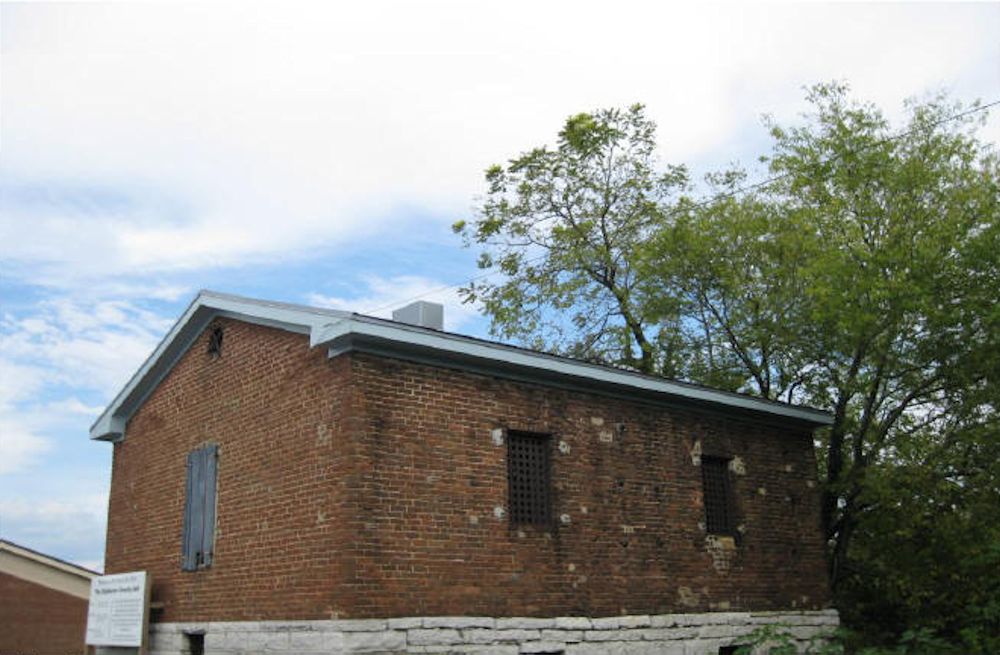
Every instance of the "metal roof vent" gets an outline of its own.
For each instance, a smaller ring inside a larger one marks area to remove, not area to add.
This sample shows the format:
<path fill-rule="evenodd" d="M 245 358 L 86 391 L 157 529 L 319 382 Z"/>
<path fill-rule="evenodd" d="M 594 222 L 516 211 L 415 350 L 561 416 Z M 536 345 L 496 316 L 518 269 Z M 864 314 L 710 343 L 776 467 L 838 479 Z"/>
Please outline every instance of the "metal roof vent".
<path fill-rule="evenodd" d="M 394 321 L 437 330 L 443 330 L 443 305 L 424 301 L 417 301 L 393 312 L 391 317 Z"/>

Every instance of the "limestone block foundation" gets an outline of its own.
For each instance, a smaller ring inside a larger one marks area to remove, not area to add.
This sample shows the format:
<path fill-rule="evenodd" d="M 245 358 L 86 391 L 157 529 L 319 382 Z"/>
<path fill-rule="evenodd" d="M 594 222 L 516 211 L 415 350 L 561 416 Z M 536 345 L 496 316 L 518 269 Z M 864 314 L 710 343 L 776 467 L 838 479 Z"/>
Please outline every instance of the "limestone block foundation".
<path fill-rule="evenodd" d="M 154 623 L 150 627 L 149 655 L 188 655 L 200 640 L 207 655 L 294 654 L 299 655 L 436 653 L 445 654 L 517 655 L 522 653 L 576 655 L 716 655 L 721 647 L 745 644 L 747 635 L 764 624 L 782 624 L 798 640 L 801 651 L 812 639 L 826 636 L 840 624 L 837 612 L 833 609 L 817 611 L 757 612 L 718 612 L 695 614 L 635 615 L 598 618 L 576 617 L 536 618 L 447 617 L 419 617 L 355 620 Z"/>

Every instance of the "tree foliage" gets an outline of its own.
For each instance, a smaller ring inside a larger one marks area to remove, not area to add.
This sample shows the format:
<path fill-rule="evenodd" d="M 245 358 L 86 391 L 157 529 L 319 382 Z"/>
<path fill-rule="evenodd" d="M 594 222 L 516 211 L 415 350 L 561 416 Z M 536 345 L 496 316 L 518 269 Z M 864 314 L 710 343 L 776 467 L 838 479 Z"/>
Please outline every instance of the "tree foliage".
<path fill-rule="evenodd" d="M 457 226 L 468 244 L 482 247 L 481 267 L 499 266 L 505 279 L 464 289 L 467 300 L 481 302 L 497 333 L 556 351 L 770 398 L 818 406 L 833 412 L 834 425 L 819 433 L 823 520 L 830 546 L 831 577 L 837 594 L 896 617 L 896 634 L 917 622 L 957 638 L 965 625 L 944 617 L 970 609 L 943 589 L 957 581 L 976 591 L 981 624 L 999 632 L 997 575 L 978 575 L 997 562 L 1000 492 L 996 472 L 1000 392 L 1000 166 L 995 150 L 975 137 L 980 116 L 942 97 L 907 105 L 907 126 L 896 132 L 878 108 L 852 100 L 845 85 L 825 83 L 808 91 L 812 110 L 802 125 L 787 127 L 769 121 L 772 149 L 765 159 L 773 181 L 742 192 L 748 175 L 738 169 L 708 175 L 712 194 L 696 203 L 683 166 L 657 171 L 654 126 L 639 106 L 576 116 L 567 121 L 555 150 L 539 148 L 488 172 L 489 191 L 475 221 Z M 883 548 L 908 555 L 895 569 Z M 870 575 L 877 598 L 863 591 Z M 920 583 L 920 569 L 935 571 Z M 864 612 L 850 615 L 860 625 Z"/>
<path fill-rule="evenodd" d="M 468 301 L 480 301 L 490 316 L 495 334 L 528 342 L 536 347 L 609 363 L 620 363 L 648 373 L 655 372 L 657 349 L 649 335 L 654 320 L 638 285 L 634 261 L 643 243 L 661 222 L 672 197 L 687 186 L 687 171 L 681 166 L 658 172 L 655 166 L 655 127 L 645 116 L 641 105 L 622 110 L 612 109 L 574 116 L 567 120 L 554 149 L 539 146 L 504 165 L 491 167 L 486 174 L 488 192 L 476 221 L 456 223 L 455 228 L 469 243 L 484 246 L 478 263 L 481 269 L 496 267 L 508 277 L 501 283 L 472 284 L 462 291 Z"/>

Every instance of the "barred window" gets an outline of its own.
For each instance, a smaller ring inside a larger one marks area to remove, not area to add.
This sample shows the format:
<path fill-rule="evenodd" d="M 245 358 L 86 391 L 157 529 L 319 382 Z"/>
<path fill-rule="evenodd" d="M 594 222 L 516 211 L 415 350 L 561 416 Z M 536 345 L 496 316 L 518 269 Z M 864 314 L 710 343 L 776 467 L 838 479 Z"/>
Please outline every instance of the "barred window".
<path fill-rule="evenodd" d="M 728 468 L 729 459 L 720 457 L 709 457 L 703 456 L 701 462 L 702 466 L 703 492 L 707 532 L 713 534 L 732 535 L 735 531 L 735 509 L 733 505 Z"/>
<path fill-rule="evenodd" d="M 550 525 L 552 516 L 551 503 L 550 437 L 546 435 L 511 431 L 507 436 L 509 507 L 510 520 L 512 524 L 522 524 L 542 526 Z"/>

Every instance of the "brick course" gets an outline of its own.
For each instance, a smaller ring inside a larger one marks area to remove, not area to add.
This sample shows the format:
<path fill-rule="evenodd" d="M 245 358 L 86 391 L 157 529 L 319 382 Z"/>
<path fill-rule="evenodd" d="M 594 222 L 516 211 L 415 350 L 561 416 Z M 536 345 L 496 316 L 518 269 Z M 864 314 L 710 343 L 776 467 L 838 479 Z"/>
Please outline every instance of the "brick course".
<path fill-rule="evenodd" d="M 206 354 L 208 329 L 132 417 L 124 441 L 115 445 L 106 564 L 109 572 L 144 569 L 152 573 L 154 599 L 165 603 L 158 621 L 372 618 L 411 616 L 602 616 L 738 610 L 819 609 L 828 603 L 811 434 L 806 431 L 726 416 L 532 384 L 358 353 L 328 359 L 325 349 L 309 349 L 307 336 L 221 318 L 226 331 L 221 359 Z M 554 525 L 551 530 L 512 527 L 495 513 L 506 506 L 506 448 L 494 442 L 497 428 L 552 434 Z M 180 572 L 186 454 L 206 441 L 220 444 L 215 564 L 200 572 Z M 741 535 L 735 547 L 704 534 L 699 454 L 738 457 L 732 477 Z"/>
<path fill-rule="evenodd" d="M 0 655 L 66 655 L 83 653 L 88 601 L 5 573 L 0 573 Z"/>

